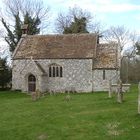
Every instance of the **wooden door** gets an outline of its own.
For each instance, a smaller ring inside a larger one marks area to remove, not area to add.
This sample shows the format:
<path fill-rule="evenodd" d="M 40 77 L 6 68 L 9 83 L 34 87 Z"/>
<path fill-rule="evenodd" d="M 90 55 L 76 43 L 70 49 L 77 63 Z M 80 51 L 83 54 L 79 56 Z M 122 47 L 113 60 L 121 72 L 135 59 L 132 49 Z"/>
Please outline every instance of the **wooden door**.
<path fill-rule="evenodd" d="M 36 88 L 36 80 L 35 76 L 31 74 L 30 76 L 29 74 L 28 81 L 28 91 L 31 92 L 35 92 Z"/>

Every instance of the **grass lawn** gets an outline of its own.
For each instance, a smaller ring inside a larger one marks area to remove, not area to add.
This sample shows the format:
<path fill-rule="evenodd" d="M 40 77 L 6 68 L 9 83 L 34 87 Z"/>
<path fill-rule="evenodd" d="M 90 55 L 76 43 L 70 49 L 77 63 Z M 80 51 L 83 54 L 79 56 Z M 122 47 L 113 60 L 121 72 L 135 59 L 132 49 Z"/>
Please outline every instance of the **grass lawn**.
<path fill-rule="evenodd" d="M 32 101 L 30 96 L 18 92 L 2 91 L 0 93 L 0 140 L 140 140 L 140 115 L 137 114 L 137 95 L 138 97 L 137 85 L 134 85 L 129 93 L 125 93 L 125 100 L 123 104 L 117 104 L 115 94 L 112 99 L 107 99 L 108 96 L 106 92 L 83 94 L 72 94 L 71 97 L 72 99 L 68 102 L 64 100 L 65 94 L 54 95 L 52 96 L 48 95 L 44 98 L 37 101 Z"/>

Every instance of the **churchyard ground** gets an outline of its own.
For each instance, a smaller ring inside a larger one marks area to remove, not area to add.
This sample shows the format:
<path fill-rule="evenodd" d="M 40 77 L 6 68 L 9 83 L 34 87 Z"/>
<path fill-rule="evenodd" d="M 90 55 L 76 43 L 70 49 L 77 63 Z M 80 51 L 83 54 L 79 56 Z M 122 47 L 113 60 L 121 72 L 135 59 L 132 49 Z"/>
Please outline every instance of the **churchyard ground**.
<path fill-rule="evenodd" d="M 52 95 L 47 95 L 43 98 L 36 101 L 32 101 L 30 96 L 16 91 L 1 91 L 0 94 L 0 140 L 86 140 L 140 140 L 140 115 L 137 114 L 137 100 L 138 94 L 137 85 L 132 85 L 130 92 L 124 94 L 124 103 L 120 104 L 116 102 L 116 97 L 115 93 L 111 99 L 108 98 L 107 92 L 90 93 L 74 94 L 70 94 L 70 100 L 65 99 L 66 94 Z"/>

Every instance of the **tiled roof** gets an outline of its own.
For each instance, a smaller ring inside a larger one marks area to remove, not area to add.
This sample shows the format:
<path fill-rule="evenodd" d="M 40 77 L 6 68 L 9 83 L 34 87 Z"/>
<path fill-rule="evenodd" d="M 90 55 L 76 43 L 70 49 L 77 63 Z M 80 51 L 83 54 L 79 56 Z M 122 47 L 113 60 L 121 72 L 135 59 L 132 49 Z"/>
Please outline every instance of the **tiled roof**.
<path fill-rule="evenodd" d="M 97 36 L 94 34 L 68 34 L 66 35 L 28 35 L 24 37 L 22 41 L 21 40 L 17 47 L 17 48 L 14 53 L 13 58 L 14 59 L 22 59 L 26 58 L 41 59 L 45 58 L 48 59 L 73 58 L 95 58 L 96 56 L 96 48 Z"/>
<path fill-rule="evenodd" d="M 105 44 L 99 44 L 97 48 L 97 53 L 96 60 L 94 64 L 94 68 L 118 68 L 118 45 L 112 42 L 113 43 Z"/>
<path fill-rule="evenodd" d="M 88 59 L 90 58 L 94 60 L 93 63 L 94 68 L 98 69 L 103 68 L 118 68 L 118 48 L 117 44 L 113 43 L 114 42 L 107 44 L 96 44 L 97 42 L 97 35 L 95 34 L 68 34 L 66 35 L 25 35 L 20 41 L 13 55 L 13 59 L 63 59 Z"/>

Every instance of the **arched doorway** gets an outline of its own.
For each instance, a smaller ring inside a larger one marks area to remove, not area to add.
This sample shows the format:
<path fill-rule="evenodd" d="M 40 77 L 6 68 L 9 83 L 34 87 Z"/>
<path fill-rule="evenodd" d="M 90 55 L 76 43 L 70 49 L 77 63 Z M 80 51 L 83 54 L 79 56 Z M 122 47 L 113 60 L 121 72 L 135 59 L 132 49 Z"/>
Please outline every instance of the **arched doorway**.
<path fill-rule="evenodd" d="M 28 77 L 28 92 L 35 92 L 36 88 L 36 79 L 34 75 L 30 74 Z"/>

